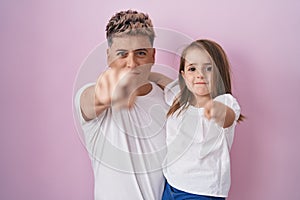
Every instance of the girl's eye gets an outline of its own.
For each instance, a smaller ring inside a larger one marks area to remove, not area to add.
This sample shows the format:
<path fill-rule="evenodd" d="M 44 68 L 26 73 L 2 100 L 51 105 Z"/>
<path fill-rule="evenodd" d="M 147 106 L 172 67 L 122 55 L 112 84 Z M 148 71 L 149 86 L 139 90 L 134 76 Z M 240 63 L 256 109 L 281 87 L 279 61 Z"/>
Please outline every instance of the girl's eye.
<path fill-rule="evenodd" d="M 206 72 L 211 72 L 212 70 L 212 66 L 206 66 L 205 69 Z"/>
<path fill-rule="evenodd" d="M 192 71 L 192 72 L 196 71 L 196 67 L 190 67 L 189 66 L 188 71 Z"/>

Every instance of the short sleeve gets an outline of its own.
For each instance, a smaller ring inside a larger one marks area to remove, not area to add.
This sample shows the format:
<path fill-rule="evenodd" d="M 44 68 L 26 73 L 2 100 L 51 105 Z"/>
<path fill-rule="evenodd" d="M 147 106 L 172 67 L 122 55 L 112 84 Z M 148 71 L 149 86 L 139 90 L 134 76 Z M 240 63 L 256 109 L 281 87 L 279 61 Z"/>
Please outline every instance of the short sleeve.
<path fill-rule="evenodd" d="M 165 102 L 170 106 L 171 106 L 176 96 L 179 94 L 180 90 L 179 83 L 178 84 L 178 79 L 175 80 L 167 85 L 164 90 L 164 94 Z"/>
<path fill-rule="evenodd" d="M 235 121 L 237 121 L 240 115 L 241 110 L 239 105 L 236 99 L 230 94 L 225 94 L 218 96 L 213 100 L 216 101 L 217 101 L 222 103 L 229 107 L 234 111 L 235 115 Z"/>
<path fill-rule="evenodd" d="M 86 123 L 85 119 L 84 119 L 81 111 L 80 102 L 80 98 L 84 90 L 91 86 L 95 85 L 95 83 L 90 83 L 83 86 L 83 87 L 78 90 L 75 96 L 74 102 L 75 110 L 76 113 L 80 123 L 82 125 Z"/>

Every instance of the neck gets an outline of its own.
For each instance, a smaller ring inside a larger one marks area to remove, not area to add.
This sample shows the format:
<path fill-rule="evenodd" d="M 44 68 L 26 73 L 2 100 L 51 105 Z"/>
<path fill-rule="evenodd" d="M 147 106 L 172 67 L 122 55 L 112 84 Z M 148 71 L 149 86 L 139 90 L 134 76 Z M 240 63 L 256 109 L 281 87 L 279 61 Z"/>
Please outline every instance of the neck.
<path fill-rule="evenodd" d="M 148 94 L 152 89 L 152 85 L 148 82 L 149 83 L 146 83 L 138 88 L 136 91 L 137 92 L 137 96 L 143 96 Z"/>
<path fill-rule="evenodd" d="M 211 98 L 209 94 L 208 95 L 197 97 L 195 97 L 195 98 L 192 105 L 199 108 L 204 107 L 206 103 L 210 100 L 211 100 Z"/>

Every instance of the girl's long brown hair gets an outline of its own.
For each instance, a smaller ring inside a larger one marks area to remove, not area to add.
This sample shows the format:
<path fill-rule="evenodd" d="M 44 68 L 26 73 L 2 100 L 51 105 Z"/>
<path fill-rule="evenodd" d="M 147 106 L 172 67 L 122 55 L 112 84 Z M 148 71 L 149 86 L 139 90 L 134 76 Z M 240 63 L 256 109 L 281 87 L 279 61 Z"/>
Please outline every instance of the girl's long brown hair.
<path fill-rule="evenodd" d="M 185 63 L 186 62 L 185 58 L 188 51 L 193 48 L 197 48 L 206 51 L 210 57 L 213 66 L 213 70 L 211 84 L 211 97 L 214 98 L 220 95 L 225 94 L 232 94 L 231 89 L 230 65 L 227 57 L 224 51 L 220 45 L 213 41 L 205 39 L 200 39 L 202 40 L 197 40 L 193 42 L 184 49 L 181 56 L 180 63 L 178 79 L 179 80 L 180 92 L 179 96 L 175 98 L 175 99 L 167 114 L 168 117 L 174 114 L 178 110 L 177 116 L 188 107 L 193 100 L 194 96 L 188 89 L 182 76 L 181 72 L 184 71 Z M 242 114 L 239 117 L 238 121 L 243 121 L 244 117 Z"/>

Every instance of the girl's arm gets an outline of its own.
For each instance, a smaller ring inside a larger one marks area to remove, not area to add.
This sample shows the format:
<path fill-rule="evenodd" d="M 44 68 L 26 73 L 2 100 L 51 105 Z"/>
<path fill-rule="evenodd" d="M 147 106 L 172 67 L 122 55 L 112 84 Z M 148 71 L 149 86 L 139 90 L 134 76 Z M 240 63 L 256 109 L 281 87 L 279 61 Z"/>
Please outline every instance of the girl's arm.
<path fill-rule="evenodd" d="M 157 85 L 163 89 L 164 89 L 166 85 L 167 85 L 174 80 L 172 80 L 172 79 L 160 73 L 155 72 L 151 72 L 149 76 L 149 80 L 152 82 L 156 83 Z"/>
<path fill-rule="evenodd" d="M 235 114 L 233 110 L 229 107 L 222 103 L 217 101 L 213 101 L 211 100 L 204 106 L 205 112 L 204 110 L 204 115 L 207 119 L 211 119 L 213 118 L 220 127 L 226 128 L 230 127 L 233 123 L 235 119 Z"/>

